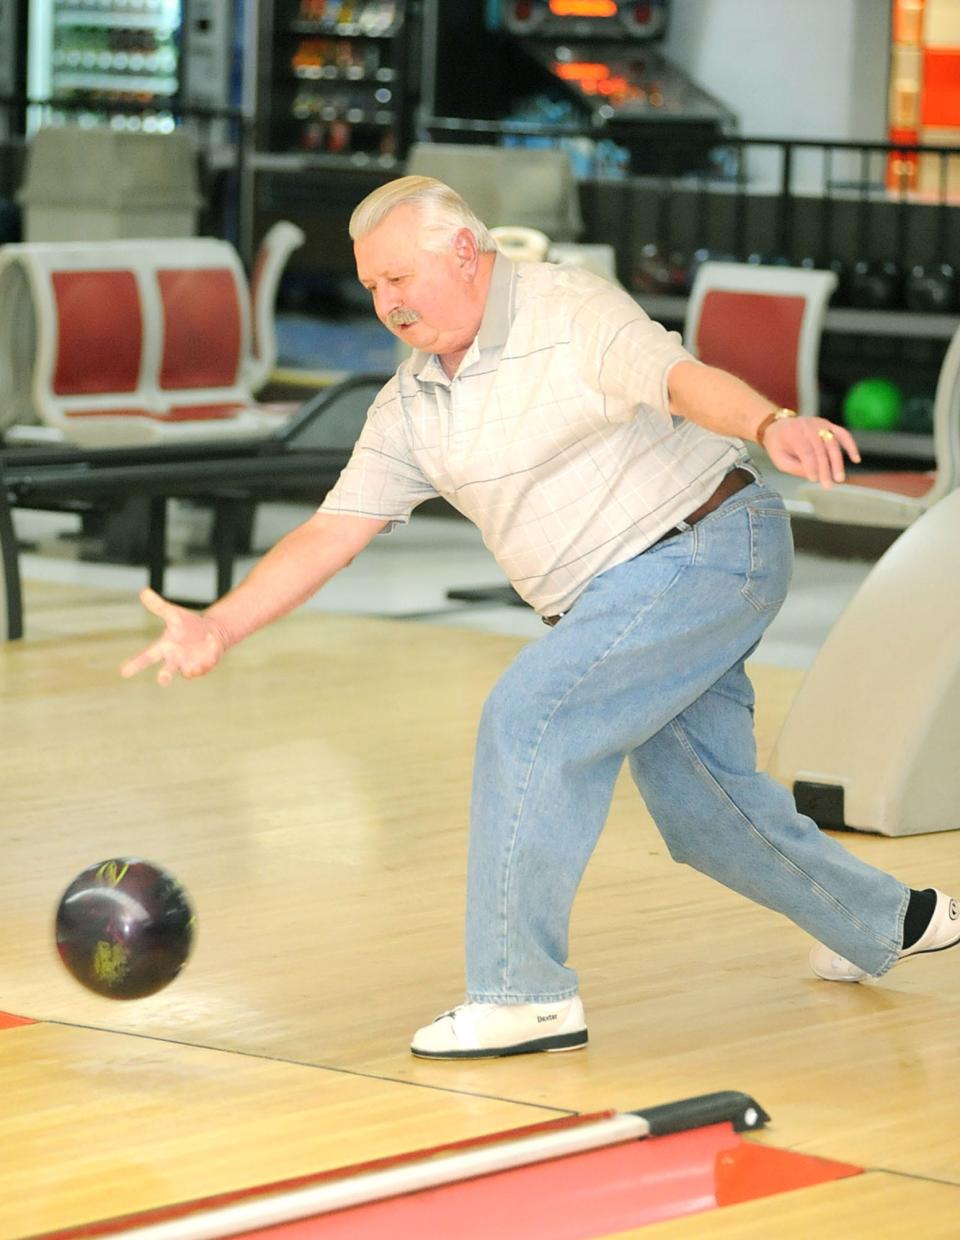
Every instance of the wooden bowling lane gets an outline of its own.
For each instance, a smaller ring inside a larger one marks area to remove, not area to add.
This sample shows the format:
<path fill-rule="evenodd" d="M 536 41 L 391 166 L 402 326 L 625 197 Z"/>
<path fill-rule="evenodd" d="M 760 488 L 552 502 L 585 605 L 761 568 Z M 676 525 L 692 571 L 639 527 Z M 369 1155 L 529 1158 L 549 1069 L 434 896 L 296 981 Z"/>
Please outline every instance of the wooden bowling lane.
<path fill-rule="evenodd" d="M 511 639 L 479 640 L 474 633 L 349 618 L 296 616 L 237 649 L 213 677 L 161 690 L 148 675 L 127 683 L 116 673 L 121 660 L 144 644 L 157 628 L 130 599 L 122 623 L 111 602 L 110 626 L 68 639 L 44 636 L 0 649 L 7 727 L 0 755 L 8 828 L 0 839 L 0 896 L 8 932 L 0 941 L 5 983 L 1 1006 L 7 1010 L 266 1052 L 335 1062 L 372 1042 L 385 1051 L 406 1043 L 408 1019 L 462 986 L 458 950 L 468 777 L 474 727 L 482 696 L 515 644 Z M 91 862 L 130 854 L 154 860 L 175 874 L 193 898 L 198 918 L 197 948 L 183 975 L 169 991 L 133 1004 L 115 1004 L 84 992 L 62 969 L 53 952 L 52 921 L 62 890 Z M 449 978 L 433 979 L 441 952 L 449 965 Z"/>
<path fill-rule="evenodd" d="M 409 1086 L 342 1073 L 103 1031 L 37 1023 L 0 1032 L 0 1240 L 10 1240 L 397 1154 L 410 1150 L 540 1122 L 557 1113 L 501 1100 Z"/>
<path fill-rule="evenodd" d="M 808 937 L 788 923 L 672 862 L 627 779 L 619 785 L 609 823 L 577 901 L 571 959 L 580 972 L 592 1039 L 586 1052 L 467 1064 L 414 1061 L 406 1050 L 411 1031 L 462 997 L 462 908 L 470 763 L 475 725 L 483 697 L 522 640 L 454 629 L 318 615 L 293 616 L 236 650 L 210 679 L 161 691 L 148 679 L 120 682 L 115 667 L 155 630 L 133 602 L 109 597 L 98 629 L 95 604 L 79 591 L 80 632 L 51 597 L 34 639 L 0 652 L 6 726 L 1 758 L 7 827 L 0 841 L 1 1007 L 14 1012 L 361 1072 L 401 1081 L 580 1111 L 645 1106 L 730 1087 L 751 1093 L 772 1114 L 762 1141 L 857 1164 L 960 1184 L 960 1138 L 956 1124 L 960 1070 L 960 951 L 907 963 L 877 986 L 831 986 L 808 975 Z M 184 973 L 168 991 L 126 1006 L 88 995 L 67 976 L 52 953 L 51 920 L 62 887 L 90 861 L 132 852 L 170 867 L 195 898 L 199 921 L 198 946 Z M 960 891 L 960 854 L 954 834 L 896 839 L 844 835 L 844 845 L 913 884 Z M 761 759 L 767 753 L 801 677 L 797 671 L 754 667 Z"/>

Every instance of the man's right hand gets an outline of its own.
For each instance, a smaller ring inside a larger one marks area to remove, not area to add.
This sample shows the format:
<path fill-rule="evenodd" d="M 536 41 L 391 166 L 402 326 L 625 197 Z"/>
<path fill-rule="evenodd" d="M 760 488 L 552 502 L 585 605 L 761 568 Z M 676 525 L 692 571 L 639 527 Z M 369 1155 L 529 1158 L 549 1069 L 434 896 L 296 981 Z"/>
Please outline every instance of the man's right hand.
<path fill-rule="evenodd" d="M 140 594 L 141 603 L 164 622 L 165 628 L 163 634 L 140 653 L 127 661 L 121 667 L 120 672 L 123 677 L 130 678 L 146 668 L 158 664 L 157 682 L 166 687 L 178 674 L 184 678 L 192 678 L 204 675 L 215 667 L 226 649 L 226 642 L 219 626 L 207 616 L 167 601 L 151 589 L 143 589 Z"/>

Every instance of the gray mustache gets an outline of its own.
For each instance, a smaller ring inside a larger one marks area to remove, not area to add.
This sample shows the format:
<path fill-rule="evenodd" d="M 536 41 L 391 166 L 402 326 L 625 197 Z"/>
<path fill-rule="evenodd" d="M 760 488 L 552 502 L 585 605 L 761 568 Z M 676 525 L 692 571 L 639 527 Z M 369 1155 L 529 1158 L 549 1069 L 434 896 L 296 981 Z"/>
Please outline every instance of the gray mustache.
<path fill-rule="evenodd" d="M 395 327 L 409 325 L 418 322 L 421 317 L 419 313 L 410 309 L 399 308 L 392 311 L 388 314 L 387 323 L 389 327 Z"/>

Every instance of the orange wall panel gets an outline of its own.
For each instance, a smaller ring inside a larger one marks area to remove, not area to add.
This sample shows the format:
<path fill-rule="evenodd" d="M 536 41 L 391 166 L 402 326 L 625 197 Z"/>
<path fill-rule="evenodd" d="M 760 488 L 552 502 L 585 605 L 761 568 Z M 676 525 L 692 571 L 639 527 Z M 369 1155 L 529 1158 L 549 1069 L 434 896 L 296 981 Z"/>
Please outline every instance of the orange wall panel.
<path fill-rule="evenodd" d="M 921 109 L 921 122 L 926 127 L 949 127 L 960 126 L 960 47 L 934 49 L 925 47 L 923 58 L 923 79 Z"/>

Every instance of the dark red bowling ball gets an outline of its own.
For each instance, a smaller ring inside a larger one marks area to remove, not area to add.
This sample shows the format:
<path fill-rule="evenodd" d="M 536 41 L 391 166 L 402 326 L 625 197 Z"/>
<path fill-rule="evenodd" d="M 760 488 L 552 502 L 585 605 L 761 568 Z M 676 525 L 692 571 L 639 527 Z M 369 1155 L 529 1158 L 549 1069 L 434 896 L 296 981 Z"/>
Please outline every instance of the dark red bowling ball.
<path fill-rule="evenodd" d="M 111 999 L 136 999 L 152 994 L 169 984 L 181 971 L 192 949 L 196 919 L 187 893 L 172 875 L 156 865 L 134 858 L 114 858 L 90 866 L 75 878 L 61 897 L 56 916 L 56 941 L 61 960 L 72 975 L 87 988 Z"/>

